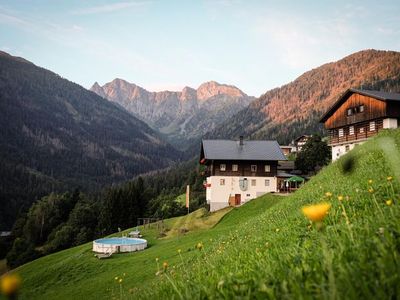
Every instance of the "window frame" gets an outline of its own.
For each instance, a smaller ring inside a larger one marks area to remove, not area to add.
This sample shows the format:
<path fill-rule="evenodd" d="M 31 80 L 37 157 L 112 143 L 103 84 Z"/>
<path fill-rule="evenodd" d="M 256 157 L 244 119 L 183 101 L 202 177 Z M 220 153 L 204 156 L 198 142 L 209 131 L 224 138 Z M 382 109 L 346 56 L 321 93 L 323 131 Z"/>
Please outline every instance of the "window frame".
<path fill-rule="evenodd" d="M 257 186 L 257 180 L 255 179 L 251 179 L 251 186 Z"/>
<path fill-rule="evenodd" d="M 220 170 L 221 172 L 225 172 L 226 170 L 226 164 L 220 164 Z"/>
<path fill-rule="evenodd" d="M 226 182 L 224 178 L 221 178 L 220 181 L 220 186 L 225 186 L 226 184 Z"/>
<path fill-rule="evenodd" d="M 376 122 L 374 121 L 370 121 L 369 124 L 369 131 L 376 131 Z"/>
<path fill-rule="evenodd" d="M 266 187 L 269 187 L 270 185 L 270 179 L 265 179 L 264 183 Z"/>
<path fill-rule="evenodd" d="M 232 164 L 232 171 L 234 172 L 238 172 L 238 164 Z"/>
<path fill-rule="evenodd" d="M 271 165 L 267 164 L 265 166 L 264 164 L 264 169 L 265 173 L 270 173 L 271 171 Z"/>
<path fill-rule="evenodd" d="M 252 173 L 256 173 L 257 171 L 257 165 L 251 165 L 251 171 Z"/>

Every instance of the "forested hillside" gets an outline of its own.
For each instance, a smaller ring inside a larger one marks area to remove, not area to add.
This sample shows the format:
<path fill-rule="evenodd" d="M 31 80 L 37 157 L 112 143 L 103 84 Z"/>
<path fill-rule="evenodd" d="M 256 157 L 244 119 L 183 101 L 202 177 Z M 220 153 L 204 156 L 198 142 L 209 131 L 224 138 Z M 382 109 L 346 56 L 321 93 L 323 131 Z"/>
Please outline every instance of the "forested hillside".
<path fill-rule="evenodd" d="M 84 243 L 111 233 L 137 225 L 137 218 L 152 217 L 163 219 L 181 215 L 186 213 L 187 209 L 184 204 L 177 201 L 178 196 L 185 192 L 187 184 L 191 186 L 190 201 L 190 209 L 194 210 L 205 205 L 205 191 L 202 184 L 203 179 L 196 167 L 197 161 L 192 160 L 173 167 L 168 170 L 154 172 L 150 175 L 143 176 L 122 184 L 107 188 L 95 196 L 86 194 L 76 190 L 58 194 L 52 193 L 35 202 L 26 214 L 21 215 L 14 224 L 12 233 L 15 240 L 7 249 L 2 249 L 0 255 L 5 255 L 8 251 L 7 258 L 8 265 L 13 268 L 41 256 L 57 251 Z"/>
<path fill-rule="evenodd" d="M 95 189 L 105 185 L 123 181 L 142 173 L 166 167 L 180 158 L 180 153 L 159 138 L 153 130 L 143 122 L 137 119 L 123 109 L 76 84 L 20 58 L 14 57 L 0 51 L 0 175 L 3 179 L 0 184 L 0 229 L 9 229 L 19 211 L 27 209 L 34 200 L 52 191 L 58 191 L 79 186 L 85 190 Z"/>
<path fill-rule="evenodd" d="M 246 108 L 230 118 L 207 136 L 217 138 L 236 138 L 240 135 L 256 139 L 276 139 L 281 143 L 288 143 L 294 138 L 303 134 L 311 134 L 317 132 L 322 132 L 322 126 L 319 122 L 320 117 L 338 98 L 345 91 L 349 88 L 356 88 L 375 89 L 387 91 L 400 92 L 400 53 L 392 51 L 365 50 L 350 55 L 336 62 L 326 64 L 305 73 L 292 82 L 269 91 L 253 102 Z"/>

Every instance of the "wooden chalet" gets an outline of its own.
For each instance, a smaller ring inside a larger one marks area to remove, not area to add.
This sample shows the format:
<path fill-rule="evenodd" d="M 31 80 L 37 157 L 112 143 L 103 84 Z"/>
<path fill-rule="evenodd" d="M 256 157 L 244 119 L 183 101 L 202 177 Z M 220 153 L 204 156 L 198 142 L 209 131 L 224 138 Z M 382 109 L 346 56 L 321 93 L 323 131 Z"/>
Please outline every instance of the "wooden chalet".
<path fill-rule="evenodd" d="M 312 136 L 310 135 L 301 135 L 292 141 L 292 143 L 294 146 L 293 152 L 299 152 L 303 149 L 302 148 L 310 138 Z"/>
<path fill-rule="evenodd" d="M 367 139 L 375 135 L 383 129 L 398 128 L 398 121 L 400 117 L 400 94 L 379 91 L 350 89 L 344 93 L 324 115 L 320 120 L 328 131 L 329 137 L 329 144 L 332 148 L 332 160 L 336 159 Z"/>

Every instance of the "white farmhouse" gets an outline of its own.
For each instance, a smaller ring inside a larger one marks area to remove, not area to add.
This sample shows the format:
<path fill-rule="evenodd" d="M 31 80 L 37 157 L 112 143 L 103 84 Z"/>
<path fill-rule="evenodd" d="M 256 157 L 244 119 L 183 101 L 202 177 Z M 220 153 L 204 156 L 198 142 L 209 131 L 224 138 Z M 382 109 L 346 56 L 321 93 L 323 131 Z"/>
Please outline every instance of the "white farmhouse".
<path fill-rule="evenodd" d="M 252 141 L 244 141 L 241 136 L 239 141 L 225 140 L 203 140 L 201 146 L 200 163 L 206 166 L 206 171 L 207 177 L 205 182 L 207 203 L 210 205 L 210 211 L 218 210 L 228 206 L 236 206 L 267 193 L 277 191 L 277 173 L 278 161 L 284 161 L 286 159 L 279 145 L 276 141 L 268 141 L 264 140 Z"/>

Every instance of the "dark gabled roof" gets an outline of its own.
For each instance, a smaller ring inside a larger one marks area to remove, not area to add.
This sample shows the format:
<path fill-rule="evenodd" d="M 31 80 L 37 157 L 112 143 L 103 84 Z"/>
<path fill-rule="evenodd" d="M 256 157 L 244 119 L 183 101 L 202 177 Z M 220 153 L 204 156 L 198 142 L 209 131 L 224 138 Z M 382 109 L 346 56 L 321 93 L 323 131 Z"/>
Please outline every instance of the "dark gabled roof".
<path fill-rule="evenodd" d="M 202 155 L 204 152 L 204 158 L 207 160 L 259 160 L 261 161 L 286 160 L 286 159 L 280 148 L 278 143 L 275 141 L 260 140 L 254 141 L 243 141 L 243 146 L 239 145 L 239 141 L 225 140 L 202 140 Z"/>
<path fill-rule="evenodd" d="M 400 93 L 385 92 L 381 91 L 367 90 L 362 90 L 356 89 L 350 88 L 352 89 L 349 89 L 341 96 L 339 98 L 328 110 L 320 119 L 320 123 L 324 123 L 353 93 L 357 93 L 362 95 L 371 97 L 381 101 L 400 101 Z"/>

